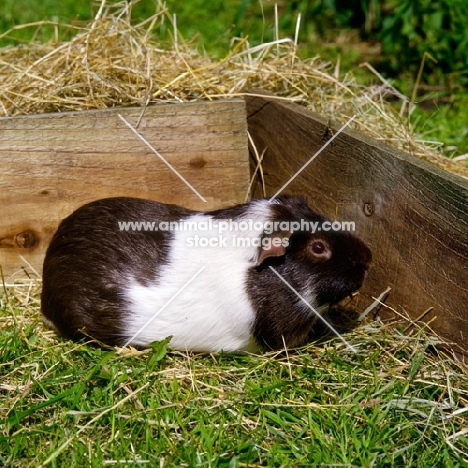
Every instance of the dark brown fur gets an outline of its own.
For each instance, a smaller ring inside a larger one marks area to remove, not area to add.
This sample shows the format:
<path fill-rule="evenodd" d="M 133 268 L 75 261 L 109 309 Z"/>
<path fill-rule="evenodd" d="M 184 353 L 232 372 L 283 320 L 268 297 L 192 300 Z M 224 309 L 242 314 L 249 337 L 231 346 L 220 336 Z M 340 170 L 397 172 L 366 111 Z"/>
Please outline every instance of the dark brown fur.
<path fill-rule="evenodd" d="M 259 267 L 250 269 L 247 282 L 247 292 L 257 314 L 254 329 L 254 335 L 259 342 L 269 348 L 277 349 L 302 345 L 307 341 L 309 334 L 317 319 L 316 314 L 268 267 L 271 266 L 302 296 L 306 298 L 310 292 L 314 293 L 318 306 L 337 303 L 361 287 L 367 269 L 371 261 L 371 252 L 361 240 L 347 232 L 321 231 L 313 234 L 309 232 L 294 232 L 290 238 L 289 245 L 284 256 L 277 258 L 271 258 Z M 273 205 L 275 212 L 275 219 L 288 221 L 301 220 L 318 221 L 322 223 L 328 219 L 311 210 L 304 199 L 279 197 L 280 204 Z M 331 248 L 331 258 L 325 261 L 311 254 L 311 245 L 314 240 L 325 241 Z"/>
<path fill-rule="evenodd" d="M 168 247 L 172 234 L 166 231 L 143 232 L 121 231 L 117 221 L 151 221 L 156 220 L 175 221 L 182 217 L 190 215 L 191 211 L 175 205 L 166 205 L 139 199 L 119 197 L 95 201 L 84 206 L 62 221 L 47 250 L 44 262 L 41 304 L 43 315 L 54 323 L 61 335 L 75 340 L 87 336 L 100 336 L 104 343 L 119 344 L 125 339 L 123 335 L 125 317 L 123 311 L 126 298 L 122 296 L 122 289 L 128 282 L 130 275 L 145 285 L 158 280 L 158 270 L 167 260 Z M 95 284 L 98 275 L 100 284 Z"/>

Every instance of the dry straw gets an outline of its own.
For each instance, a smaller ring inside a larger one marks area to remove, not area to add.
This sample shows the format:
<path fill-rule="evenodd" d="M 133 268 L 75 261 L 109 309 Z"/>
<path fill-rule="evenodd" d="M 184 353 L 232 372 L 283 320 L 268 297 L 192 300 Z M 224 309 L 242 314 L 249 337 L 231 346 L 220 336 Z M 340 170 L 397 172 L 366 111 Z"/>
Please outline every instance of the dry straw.
<path fill-rule="evenodd" d="M 175 26 L 174 18 L 160 5 L 158 12 L 138 25 L 131 22 L 131 6 L 126 2 L 109 4 L 103 0 L 93 22 L 83 26 L 68 26 L 76 34 L 68 41 L 59 42 L 59 24 L 39 23 L 30 26 L 38 28 L 54 26 L 57 31 L 57 40 L 44 44 L 33 43 L 0 49 L 0 115 L 9 116 L 124 106 L 144 106 L 164 101 L 179 102 L 210 100 L 240 96 L 248 89 L 259 88 L 273 92 L 280 98 L 299 103 L 326 117 L 343 123 L 355 115 L 354 128 L 376 139 L 430 161 L 444 168 L 468 175 L 468 169 L 438 154 L 441 144 L 418 139 L 402 116 L 384 101 L 391 95 L 402 99 L 402 114 L 411 106 L 410 102 L 382 78 L 379 86 L 361 87 L 350 74 L 341 75 L 339 65 L 333 67 L 319 58 L 303 59 L 297 56 L 297 40 L 277 38 L 274 42 L 250 46 L 247 40 L 234 40 L 230 53 L 222 60 L 214 60 L 200 53 L 194 46 L 180 38 Z M 162 24 L 169 22 L 174 30 L 174 39 L 171 44 L 163 44 L 154 33 Z M 1 36 L 9 36 L 11 30 Z"/>

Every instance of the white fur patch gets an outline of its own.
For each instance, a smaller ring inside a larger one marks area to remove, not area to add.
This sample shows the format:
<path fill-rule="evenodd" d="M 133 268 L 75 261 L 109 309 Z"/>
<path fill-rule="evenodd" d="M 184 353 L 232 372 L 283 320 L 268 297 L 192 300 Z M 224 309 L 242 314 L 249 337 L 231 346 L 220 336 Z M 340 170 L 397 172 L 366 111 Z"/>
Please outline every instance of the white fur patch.
<path fill-rule="evenodd" d="M 262 231 L 229 230 L 219 234 L 218 223 L 225 220 L 213 220 L 210 216 L 200 213 L 185 219 L 184 223 L 198 223 L 212 221 L 212 230 L 179 230 L 175 232 L 169 255 L 169 263 L 159 267 L 159 278 L 155 284 L 147 287 L 130 278 L 130 285 L 125 292 L 131 303 L 128 320 L 128 339 L 139 333 L 131 340 L 131 344 L 144 346 L 156 340 L 161 340 L 172 334 L 171 347 L 180 350 L 207 351 L 243 351 L 252 350 L 252 330 L 255 314 L 246 292 L 247 272 L 255 263 L 260 247 L 249 245 L 248 239 L 252 240 L 260 238 Z M 265 222 L 271 218 L 271 210 L 266 200 L 258 200 L 251 204 L 242 219 Z M 210 246 L 201 246 L 200 238 L 215 239 Z M 203 266 L 203 270 L 181 293 L 180 291 Z M 195 246 L 195 236 L 198 236 L 198 246 Z M 242 244 L 238 243 L 239 238 L 243 239 Z"/>

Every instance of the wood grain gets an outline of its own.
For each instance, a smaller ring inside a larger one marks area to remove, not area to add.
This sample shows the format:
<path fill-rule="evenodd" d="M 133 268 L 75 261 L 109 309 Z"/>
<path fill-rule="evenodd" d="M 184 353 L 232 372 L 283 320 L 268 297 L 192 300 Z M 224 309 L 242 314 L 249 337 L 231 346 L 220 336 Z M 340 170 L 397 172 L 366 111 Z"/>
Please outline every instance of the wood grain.
<path fill-rule="evenodd" d="M 142 108 L 125 108 L 38 115 L 12 118 L 0 118 L 0 156 L 1 160 L 0 187 L 0 265 L 7 276 L 25 266 L 20 254 L 40 273 L 45 250 L 60 220 L 84 203 L 100 198 L 112 196 L 134 196 L 183 205 L 193 209 L 208 210 L 244 202 L 249 182 L 249 168 L 245 101 L 239 99 L 226 101 L 159 105 L 146 108 L 142 116 Z M 139 122 L 138 131 L 206 200 L 206 204 L 132 132 L 117 114 L 122 115 L 133 127 Z"/>
<path fill-rule="evenodd" d="M 393 288 L 385 303 L 400 313 L 406 313 L 415 320 L 429 307 L 434 309 L 423 318 L 441 335 L 468 351 L 468 181 L 403 152 L 391 148 L 355 131 L 346 129 L 336 137 L 322 153 L 287 186 L 283 193 L 307 194 L 310 205 L 333 219 L 355 222 L 357 234 L 367 242 L 373 252 L 374 261 L 362 290 L 355 300 L 355 306 L 363 308 L 388 287 Z M 247 96 L 248 131 L 259 153 L 266 149 L 263 162 L 264 177 L 267 195 L 271 196 L 291 178 L 341 127 L 297 105 L 281 102 L 271 97 Z M 253 192 L 253 196 L 262 196 L 261 185 L 257 179 Z"/>

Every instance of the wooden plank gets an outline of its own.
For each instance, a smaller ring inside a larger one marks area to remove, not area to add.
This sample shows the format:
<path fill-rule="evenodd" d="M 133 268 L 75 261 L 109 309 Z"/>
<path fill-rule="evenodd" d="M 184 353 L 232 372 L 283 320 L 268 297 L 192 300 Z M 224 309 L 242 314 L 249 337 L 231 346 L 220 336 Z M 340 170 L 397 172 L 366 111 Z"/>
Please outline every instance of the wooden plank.
<path fill-rule="evenodd" d="M 355 222 L 357 234 L 365 240 L 373 251 L 373 263 L 361 293 L 354 299 L 357 307 L 363 308 L 388 287 L 392 288 L 386 303 L 400 313 L 408 313 L 414 320 L 430 307 L 434 309 L 423 318 L 443 336 L 468 351 L 468 186 L 467 180 L 383 144 L 358 132 L 346 129 L 335 138 L 285 189 L 284 193 L 307 194 L 311 205 L 333 219 Z M 263 161 L 263 169 L 267 195 L 271 196 L 291 178 L 341 127 L 295 104 L 282 102 L 270 97 L 247 96 L 248 130 L 259 153 L 266 149 Z M 253 196 L 262 196 L 258 179 L 253 189 Z"/>
<path fill-rule="evenodd" d="M 40 272 L 45 250 L 60 220 L 84 203 L 100 198 L 112 196 L 137 196 L 202 210 L 213 209 L 244 202 L 249 182 L 249 168 L 245 101 L 238 99 L 225 101 L 160 105 L 146 108 L 142 116 L 142 108 L 125 108 L 38 115 L 12 118 L 0 118 L 0 157 L 1 161 L 0 186 L 0 261 L 5 275 L 10 275 L 24 265 L 21 255 Z M 133 127 L 140 121 L 137 131 L 206 199 L 206 204 L 169 168 L 155 154 L 117 115 L 121 114 Z"/>

